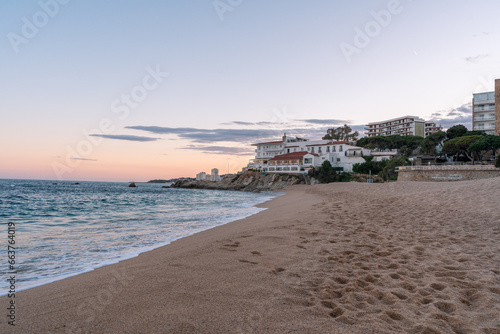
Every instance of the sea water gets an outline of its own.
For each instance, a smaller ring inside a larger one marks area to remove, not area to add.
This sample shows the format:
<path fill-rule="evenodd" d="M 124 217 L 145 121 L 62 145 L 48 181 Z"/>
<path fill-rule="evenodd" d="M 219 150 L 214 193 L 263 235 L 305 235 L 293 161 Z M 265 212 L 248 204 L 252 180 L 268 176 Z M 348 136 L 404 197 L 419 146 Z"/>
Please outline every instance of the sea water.
<path fill-rule="evenodd" d="M 5 250 L 0 257 L 0 296 L 8 293 L 8 280 L 12 268 L 16 273 L 16 291 L 40 285 L 134 257 L 143 252 L 168 244 L 177 239 L 220 225 L 249 216 L 264 209 L 254 207 L 278 195 L 271 192 L 253 193 L 230 191 L 162 188 L 162 184 L 139 183 L 136 188 L 128 187 L 128 183 L 88 182 L 72 182 L 25 180 L 5 180 L 0 181 L 0 248 Z M 15 240 L 15 264 L 13 268 L 9 267 L 7 249 L 11 240 Z M 14 237 L 11 227 L 9 232 L 9 221 L 15 225 Z"/>

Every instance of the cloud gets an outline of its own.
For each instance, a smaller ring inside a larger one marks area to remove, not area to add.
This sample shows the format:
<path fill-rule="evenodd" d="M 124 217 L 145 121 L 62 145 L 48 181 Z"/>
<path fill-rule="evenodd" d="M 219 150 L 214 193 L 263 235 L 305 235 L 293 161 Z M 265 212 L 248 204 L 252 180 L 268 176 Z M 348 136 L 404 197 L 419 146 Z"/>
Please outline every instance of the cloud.
<path fill-rule="evenodd" d="M 235 121 L 230 122 L 226 123 L 220 123 L 226 125 L 232 125 L 255 126 L 267 126 L 274 127 L 285 126 L 289 126 L 293 123 L 297 126 L 301 126 L 313 124 L 314 125 L 337 125 L 350 124 L 351 122 L 347 120 L 329 119 L 296 119 L 291 122 L 273 122 L 265 121 L 257 122 Z"/>
<path fill-rule="evenodd" d="M 166 135 L 170 134 L 175 135 L 182 139 L 188 140 L 194 143 L 205 144 L 219 142 L 233 142 L 245 144 L 270 140 L 278 140 L 285 133 L 290 137 L 299 137 L 313 139 L 318 139 L 324 136 L 328 128 L 334 125 L 317 127 L 311 126 L 297 126 L 297 124 L 284 124 L 281 126 L 277 126 L 266 128 L 253 129 L 249 128 L 229 129 L 213 129 L 191 128 L 177 128 L 153 126 L 128 126 L 125 128 L 136 130 L 149 132 L 149 133 Z M 352 130 L 362 132 L 364 131 L 364 125 L 351 125 Z M 312 120 L 312 123 L 322 124 L 324 120 Z M 345 120 L 340 122 L 345 125 Z"/>
<path fill-rule="evenodd" d="M 240 155 L 251 156 L 255 155 L 254 150 L 243 148 L 237 147 L 215 146 L 198 146 L 190 145 L 181 149 L 195 150 L 200 151 L 204 153 L 210 154 L 233 155 Z"/>
<path fill-rule="evenodd" d="M 128 126 L 125 128 L 143 131 L 156 134 L 173 134 L 178 136 L 183 139 L 191 140 L 198 143 L 221 142 L 241 142 L 250 141 L 265 137 L 272 137 L 277 135 L 277 130 L 267 129 L 212 129 L 190 128 L 177 128 L 153 126 Z"/>
<path fill-rule="evenodd" d="M 233 121 L 228 124 L 243 125 L 256 125 L 256 123 L 251 122 L 237 121 Z"/>
<path fill-rule="evenodd" d="M 435 112 L 431 116 L 431 120 L 441 126 L 446 130 L 452 126 L 459 124 L 465 125 L 468 129 L 472 129 L 472 103 L 467 103 L 457 108 L 452 108 L 448 110 L 443 110 Z"/>
<path fill-rule="evenodd" d="M 474 37 L 488 36 L 491 34 L 488 32 L 484 32 L 480 33 L 478 35 L 478 33 L 471 35 Z"/>
<path fill-rule="evenodd" d="M 330 119 L 304 119 L 302 120 L 296 120 L 299 121 L 304 122 L 309 124 L 328 125 L 337 125 L 350 124 L 351 122 L 346 120 Z"/>
<path fill-rule="evenodd" d="M 489 55 L 486 55 L 482 54 L 484 55 L 480 55 L 473 57 L 466 57 L 465 60 L 467 62 L 474 63 L 478 63 L 481 59 L 489 57 Z"/>
<path fill-rule="evenodd" d="M 99 161 L 95 159 L 79 158 L 77 158 L 75 157 L 70 159 L 75 160 L 90 161 Z"/>
<path fill-rule="evenodd" d="M 92 134 L 89 136 L 99 137 L 108 139 L 112 139 L 130 141 L 144 142 L 155 141 L 160 140 L 160 138 L 156 138 L 140 136 L 130 135 L 117 135 L 97 134 Z"/>

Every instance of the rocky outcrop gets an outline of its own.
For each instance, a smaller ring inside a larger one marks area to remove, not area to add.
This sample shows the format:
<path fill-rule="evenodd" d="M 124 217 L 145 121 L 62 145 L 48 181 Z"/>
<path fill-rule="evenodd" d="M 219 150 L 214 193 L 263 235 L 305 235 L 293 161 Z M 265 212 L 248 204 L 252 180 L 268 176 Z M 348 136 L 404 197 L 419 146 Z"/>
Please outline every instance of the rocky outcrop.
<path fill-rule="evenodd" d="M 133 182 L 131 182 L 128 187 L 137 187 L 135 183 Z"/>
<path fill-rule="evenodd" d="M 226 175 L 223 180 L 217 182 L 197 180 L 181 180 L 171 185 L 171 188 L 185 188 L 204 189 L 227 190 L 235 190 L 255 192 L 283 189 L 287 186 L 295 184 L 305 184 L 305 177 L 300 174 L 280 174 L 274 173 L 264 174 L 256 172 L 245 172 L 245 173 L 230 175 Z"/>

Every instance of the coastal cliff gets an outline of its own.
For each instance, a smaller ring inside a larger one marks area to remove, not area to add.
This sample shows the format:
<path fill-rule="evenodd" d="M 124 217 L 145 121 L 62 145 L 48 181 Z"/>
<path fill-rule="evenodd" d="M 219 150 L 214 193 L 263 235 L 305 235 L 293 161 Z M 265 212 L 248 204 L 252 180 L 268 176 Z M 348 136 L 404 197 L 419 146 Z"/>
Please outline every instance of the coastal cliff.
<path fill-rule="evenodd" d="M 304 175 L 298 174 L 279 174 L 275 173 L 269 174 L 263 174 L 255 172 L 245 172 L 245 173 L 230 175 L 226 175 L 222 180 L 217 182 L 198 180 L 180 180 L 171 185 L 171 188 L 185 188 L 204 189 L 227 190 L 234 190 L 256 192 L 262 191 L 283 189 L 287 186 L 295 184 L 302 184 L 306 183 Z"/>

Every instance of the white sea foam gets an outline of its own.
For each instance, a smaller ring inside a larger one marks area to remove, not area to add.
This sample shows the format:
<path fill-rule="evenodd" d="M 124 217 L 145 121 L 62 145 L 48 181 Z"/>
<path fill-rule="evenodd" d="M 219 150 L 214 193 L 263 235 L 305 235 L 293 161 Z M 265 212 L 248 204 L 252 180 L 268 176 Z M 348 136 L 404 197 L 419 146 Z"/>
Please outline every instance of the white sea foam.
<path fill-rule="evenodd" d="M 275 193 L 250 193 L 226 191 L 183 189 L 162 189 L 160 184 L 139 184 L 138 188 L 129 188 L 123 183 L 81 182 L 80 186 L 70 182 L 53 185 L 53 181 L 0 180 L 0 216 L 5 223 L 9 221 L 16 223 L 16 292 L 79 274 L 134 257 L 142 253 L 168 244 L 173 241 L 216 226 L 247 217 L 263 210 L 254 206 L 279 195 Z M 8 282 L 3 279 L 0 283 L 0 296 L 8 293 Z M 5 265 L 0 271 L 1 277 L 8 277 L 9 270 Z"/>

